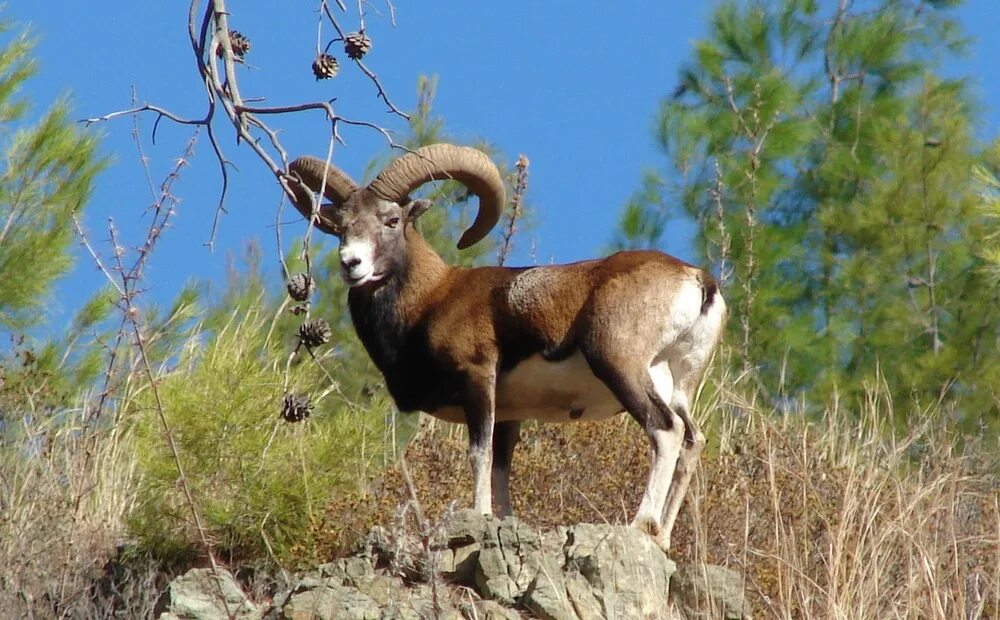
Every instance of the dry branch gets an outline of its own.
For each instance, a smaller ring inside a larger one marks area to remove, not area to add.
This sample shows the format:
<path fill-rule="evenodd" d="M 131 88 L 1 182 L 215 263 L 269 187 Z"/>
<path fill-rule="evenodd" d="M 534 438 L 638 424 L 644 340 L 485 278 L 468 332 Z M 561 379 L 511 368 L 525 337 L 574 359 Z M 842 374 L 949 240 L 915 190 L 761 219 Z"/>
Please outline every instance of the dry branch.
<path fill-rule="evenodd" d="M 234 51 L 230 40 L 229 13 L 224 0 L 191 0 L 188 17 L 188 33 L 198 72 L 205 90 L 206 104 L 204 115 L 199 118 L 189 118 L 157 105 L 148 103 L 82 120 L 85 125 L 108 121 L 124 116 L 150 112 L 156 115 L 153 130 L 154 143 L 160 121 L 166 119 L 178 124 L 204 127 L 218 163 L 221 182 L 220 193 L 207 245 L 213 246 L 222 214 L 226 211 L 226 198 L 228 194 L 230 161 L 224 153 L 218 132 L 219 110 L 233 130 L 236 144 L 244 143 L 263 162 L 287 195 L 292 196 L 286 175 L 288 155 L 278 136 L 279 132 L 259 117 L 281 115 L 316 110 L 322 111 L 329 126 L 330 140 L 344 143 L 338 131 L 338 123 L 372 129 L 380 133 L 392 149 L 401 148 L 393 139 L 388 129 L 372 122 L 344 118 L 337 115 L 330 100 L 269 107 L 247 104 L 253 100 L 244 98 L 240 90 L 238 68 L 244 61 Z M 354 60 L 358 67 L 375 86 L 377 97 L 384 101 L 390 112 L 406 119 L 410 118 L 393 103 L 377 75 L 359 60 Z M 320 0 L 321 12 L 337 31 L 339 38 L 343 39 L 344 33 L 326 0 Z M 357 18 L 364 29 L 364 5 L 359 3 Z M 349 12 L 345 3 L 337 2 L 340 11 Z M 389 4 L 390 13 L 394 15 L 394 8 Z"/>

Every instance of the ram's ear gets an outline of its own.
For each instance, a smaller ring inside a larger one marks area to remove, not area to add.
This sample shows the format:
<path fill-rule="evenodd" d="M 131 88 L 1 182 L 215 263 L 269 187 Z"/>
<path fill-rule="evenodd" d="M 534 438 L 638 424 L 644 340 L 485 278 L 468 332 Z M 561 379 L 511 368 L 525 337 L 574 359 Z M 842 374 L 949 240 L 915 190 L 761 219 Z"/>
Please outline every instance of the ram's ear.
<path fill-rule="evenodd" d="M 433 205 L 430 200 L 422 199 L 418 199 L 410 201 L 404 205 L 403 212 L 405 220 L 409 222 L 414 222 Z"/>

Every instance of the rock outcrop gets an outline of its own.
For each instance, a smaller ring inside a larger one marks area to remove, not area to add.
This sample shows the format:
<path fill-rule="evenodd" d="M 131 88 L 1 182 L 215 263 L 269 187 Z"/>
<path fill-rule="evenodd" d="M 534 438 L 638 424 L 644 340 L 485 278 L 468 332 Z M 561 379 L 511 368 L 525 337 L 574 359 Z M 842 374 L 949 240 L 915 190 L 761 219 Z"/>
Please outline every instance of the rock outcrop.
<path fill-rule="evenodd" d="M 161 598 L 157 607 L 163 612 L 158 615 L 159 620 L 205 620 L 223 618 L 231 618 L 235 620 L 259 620 L 264 614 L 243 592 L 231 574 L 224 570 L 214 571 L 209 568 L 195 568 L 172 580 Z"/>
<path fill-rule="evenodd" d="M 678 567 L 643 532 L 623 526 L 581 524 L 542 532 L 514 518 L 501 520 L 463 511 L 421 537 L 395 536 L 378 527 L 359 543 L 354 554 L 299 576 L 293 587 L 276 596 L 269 606 L 255 606 L 232 590 L 226 577 L 219 579 L 227 586 L 214 585 L 208 575 L 192 571 L 170 584 L 169 604 L 161 618 L 198 620 L 227 617 L 205 601 L 218 601 L 224 591 L 230 610 L 239 610 L 236 617 L 305 620 L 422 620 L 426 618 L 505 620 L 536 618 L 556 620 L 743 618 L 747 616 L 739 575 L 718 566 Z M 177 584 L 203 583 L 202 594 L 190 593 L 190 587 L 173 587 Z"/>

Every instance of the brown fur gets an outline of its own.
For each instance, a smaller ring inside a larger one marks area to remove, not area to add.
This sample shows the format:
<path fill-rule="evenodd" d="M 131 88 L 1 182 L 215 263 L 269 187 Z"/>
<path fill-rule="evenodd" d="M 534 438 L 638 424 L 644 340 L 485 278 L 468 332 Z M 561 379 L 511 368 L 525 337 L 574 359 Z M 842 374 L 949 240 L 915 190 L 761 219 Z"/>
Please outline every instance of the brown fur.
<path fill-rule="evenodd" d="M 447 266 L 412 225 L 430 203 L 419 200 L 399 204 L 367 187 L 348 193 L 342 203 L 324 206 L 320 211 L 320 227 L 340 236 L 342 273 L 350 285 L 349 305 L 358 336 L 386 379 L 387 388 L 401 411 L 419 411 L 468 425 L 476 511 L 490 512 L 494 484 L 501 514 L 508 514 L 510 465 L 521 419 L 565 421 L 606 417 L 626 410 L 646 431 L 653 449 L 650 476 L 635 521 L 668 548 L 672 526 L 705 439 L 688 415 L 694 392 L 722 329 L 726 309 L 711 274 L 657 251 L 631 251 L 565 265 L 524 268 L 487 267 L 465 268 Z M 496 177 L 490 187 L 503 195 L 495 169 L 483 177 Z M 312 211 L 299 196 L 295 204 L 307 217 Z M 463 244 L 489 229 L 463 235 Z M 307 176 L 313 162 L 300 171 Z"/>
<path fill-rule="evenodd" d="M 575 347 L 574 338 L 594 321 L 625 320 L 625 315 L 642 310 L 629 303 L 634 291 L 646 282 L 656 282 L 660 294 L 670 295 L 673 291 L 663 283 L 675 285 L 686 278 L 711 279 L 711 275 L 673 257 L 654 251 L 619 252 L 603 259 L 529 269 L 496 267 L 463 268 L 447 266 L 417 232 L 407 233 L 407 250 L 410 261 L 399 303 L 408 322 L 414 322 L 420 317 L 427 318 L 432 327 L 428 334 L 430 349 L 458 367 L 476 360 L 484 364 L 497 363 L 505 353 L 505 345 L 551 351 Z M 525 292 L 514 301 L 510 295 L 518 277 L 525 277 L 536 271 L 544 274 L 545 284 Z"/>

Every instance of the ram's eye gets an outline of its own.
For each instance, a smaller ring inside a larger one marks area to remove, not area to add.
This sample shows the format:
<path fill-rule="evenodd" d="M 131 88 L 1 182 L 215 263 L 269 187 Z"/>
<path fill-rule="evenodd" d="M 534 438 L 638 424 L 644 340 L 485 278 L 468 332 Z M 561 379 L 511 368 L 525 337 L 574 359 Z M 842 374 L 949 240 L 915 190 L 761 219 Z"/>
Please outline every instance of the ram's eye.
<path fill-rule="evenodd" d="M 385 221 L 385 226 L 392 228 L 396 228 L 400 221 L 400 217 L 393 217 Z"/>

